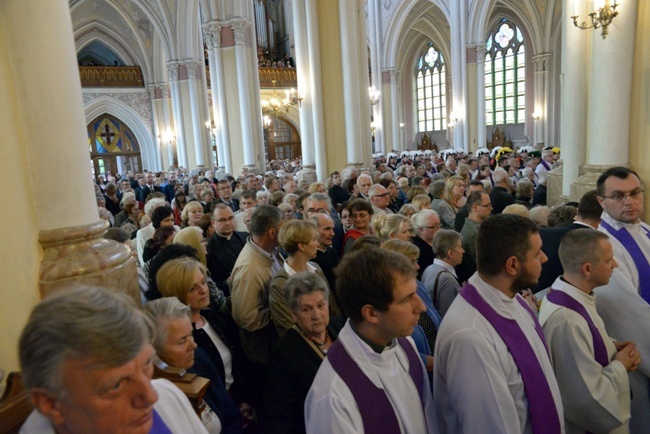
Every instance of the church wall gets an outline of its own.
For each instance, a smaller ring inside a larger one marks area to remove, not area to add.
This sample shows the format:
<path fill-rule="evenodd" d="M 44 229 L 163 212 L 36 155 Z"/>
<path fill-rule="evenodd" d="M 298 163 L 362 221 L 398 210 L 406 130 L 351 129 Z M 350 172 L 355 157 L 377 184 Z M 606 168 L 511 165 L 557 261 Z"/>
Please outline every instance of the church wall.
<path fill-rule="evenodd" d="M 634 53 L 634 63 L 632 81 L 632 94 L 630 128 L 630 166 L 639 173 L 641 179 L 645 181 L 645 187 L 647 191 L 650 177 L 650 147 L 648 141 L 650 137 L 650 3 L 641 0 L 638 5 L 638 11 Z M 646 209 L 644 221 L 650 221 L 650 202 L 646 199 Z M 647 192 L 645 198 L 650 196 Z"/>
<path fill-rule="evenodd" d="M 17 96 L 14 91 L 13 78 L 9 68 L 10 62 L 6 48 L 7 40 L 0 30 L 0 129 L 3 133 L 2 147 L 0 145 L 0 180 L 3 186 L 2 201 L 6 207 L 5 212 L 0 213 L 0 243 L 3 247 L 0 251 L 0 273 L 2 280 L 0 287 L 0 356 L 0 366 L 6 373 L 18 369 L 17 344 L 20 332 L 25 323 L 32 308 L 40 299 L 37 287 L 38 265 L 42 255 L 38 242 L 36 212 L 31 193 L 28 159 L 23 132 L 23 126 L 17 114 L 19 110 Z M 46 173 L 42 173 L 41 178 L 44 183 L 48 182 Z"/>

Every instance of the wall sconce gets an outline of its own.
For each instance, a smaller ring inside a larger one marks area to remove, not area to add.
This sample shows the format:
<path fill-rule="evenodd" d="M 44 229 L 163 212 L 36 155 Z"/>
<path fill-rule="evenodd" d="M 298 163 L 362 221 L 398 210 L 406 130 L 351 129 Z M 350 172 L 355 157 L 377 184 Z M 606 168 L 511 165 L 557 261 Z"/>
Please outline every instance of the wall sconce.
<path fill-rule="evenodd" d="M 399 123 L 399 125 L 400 129 L 404 129 L 405 125 L 404 123 Z"/>
<path fill-rule="evenodd" d="M 373 137 L 377 128 L 377 126 L 375 122 L 374 121 L 370 123 L 370 127 L 372 132 Z"/>
<path fill-rule="evenodd" d="M 293 88 L 285 91 L 286 99 L 286 101 L 288 101 L 290 105 L 294 105 L 298 104 L 300 108 L 301 107 L 301 103 L 304 98 L 304 96 L 300 93 L 294 89 Z"/>
<path fill-rule="evenodd" d="M 270 117 L 265 115 L 264 117 L 263 115 L 263 122 L 264 126 L 268 128 L 271 124 L 271 119 Z"/>
<path fill-rule="evenodd" d="M 451 113 L 449 118 L 449 122 L 447 125 L 448 129 L 449 129 L 453 130 L 455 126 L 458 122 L 459 120 L 457 116 L 453 113 Z"/>
<path fill-rule="evenodd" d="M 602 27 L 601 35 L 602 39 L 606 39 L 608 32 L 608 27 L 619 13 L 616 9 L 618 5 L 616 0 L 614 0 L 614 4 L 612 5 L 609 0 L 605 0 L 604 5 L 597 10 L 588 14 L 591 20 L 591 25 L 587 25 L 586 21 L 582 21 L 579 25 L 578 20 L 578 16 L 574 9 L 574 16 L 570 17 L 573 19 L 574 26 L 584 30 L 592 28 L 597 29 Z"/>
<path fill-rule="evenodd" d="M 171 147 L 174 142 L 175 142 L 176 136 L 169 132 L 166 132 L 161 135 L 158 135 L 159 143 L 162 145 L 166 144 Z"/>
<path fill-rule="evenodd" d="M 533 118 L 535 122 L 539 121 L 541 117 L 541 116 L 538 112 L 534 112 L 532 115 Z"/>
<path fill-rule="evenodd" d="M 373 87 L 368 87 L 370 101 L 370 105 L 373 106 L 377 104 L 379 102 L 380 92 Z"/>
<path fill-rule="evenodd" d="M 214 122 L 212 121 L 206 121 L 204 125 L 205 125 L 208 130 L 209 130 L 211 135 L 214 140 L 216 136 L 216 126 Z"/>

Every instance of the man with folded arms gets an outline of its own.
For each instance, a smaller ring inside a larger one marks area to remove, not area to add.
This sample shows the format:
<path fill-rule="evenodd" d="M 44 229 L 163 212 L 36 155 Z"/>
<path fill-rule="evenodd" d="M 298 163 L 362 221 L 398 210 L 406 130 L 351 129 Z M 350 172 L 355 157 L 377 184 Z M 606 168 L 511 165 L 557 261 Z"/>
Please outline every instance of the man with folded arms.
<path fill-rule="evenodd" d="M 559 257 L 565 273 L 552 284 L 540 311 L 540 319 L 549 347 L 565 410 L 564 414 L 568 433 L 598 432 L 629 433 L 630 401 L 628 371 L 634 371 L 640 362 L 640 356 L 632 342 L 614 342 L 607 334 L 604 323 L 596 311 L 596 298 L 593 293 L 594 288 L 608 283 L 613 270 L 617 266 L 607 234 L 586 228 L 569 232 L 562 238 L 559 248 Z"/>

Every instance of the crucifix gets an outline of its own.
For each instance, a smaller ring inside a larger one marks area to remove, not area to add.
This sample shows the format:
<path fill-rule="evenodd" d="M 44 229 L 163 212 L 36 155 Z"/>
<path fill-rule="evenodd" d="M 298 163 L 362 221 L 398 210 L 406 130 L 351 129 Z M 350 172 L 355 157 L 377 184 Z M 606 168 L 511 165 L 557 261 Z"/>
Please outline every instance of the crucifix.
<path fill-rule="evenodd" d="M 111 138 L 115 137 L 115 133 L 111 131 L 111 130 L 108 124 L 105 124 L 104 128 L 104 132 L 101 133 L 101 137 L 105 139 L 106 144 L 110 146 L 111 144 Z"/>

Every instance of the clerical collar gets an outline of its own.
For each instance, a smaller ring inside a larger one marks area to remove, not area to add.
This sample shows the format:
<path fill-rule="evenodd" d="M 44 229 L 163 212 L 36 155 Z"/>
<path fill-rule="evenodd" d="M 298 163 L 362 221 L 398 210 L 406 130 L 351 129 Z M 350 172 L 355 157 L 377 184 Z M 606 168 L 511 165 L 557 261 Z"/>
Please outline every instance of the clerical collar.
<path fill-rule="evenodd" d="M 358 337 L 372 349 L 372 350 L 378 354 L 381 354 L 383 351 L 387 346 L 381 345 L 369 340 L 359 332 L 353 324 L 351 320 L 350 323 L 351 328 Z"/>
<path fill-rule="evenodd" d="M 579 290 L 584 293 L 582 290 L 581 290 L 575 285 L 564 278 L 564 276 L 560 276 L 560 280 L 573 287 Z M 595 294 L 593 290 L 589 292 L 588 295 L 594 297 L 595 295 Z"/>

